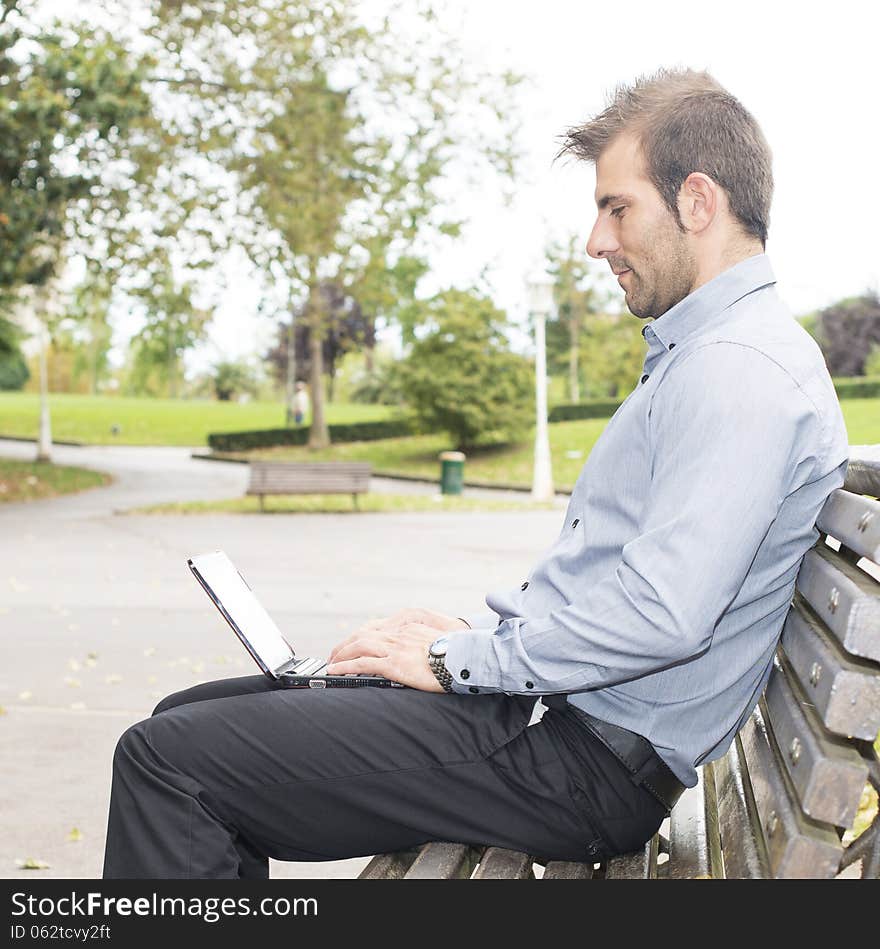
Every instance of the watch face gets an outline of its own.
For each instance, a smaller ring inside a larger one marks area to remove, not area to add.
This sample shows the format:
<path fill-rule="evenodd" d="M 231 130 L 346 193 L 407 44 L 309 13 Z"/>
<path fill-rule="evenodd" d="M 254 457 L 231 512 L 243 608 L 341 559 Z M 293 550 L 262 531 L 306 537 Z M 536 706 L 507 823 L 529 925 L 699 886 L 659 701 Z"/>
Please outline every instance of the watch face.
<path fill-rule="evenodd" d="M 447 637 L 440 637 L 431 644 L 430 651 L 431 655 L 436 657 L 445 656 L 448 642 Z"/>

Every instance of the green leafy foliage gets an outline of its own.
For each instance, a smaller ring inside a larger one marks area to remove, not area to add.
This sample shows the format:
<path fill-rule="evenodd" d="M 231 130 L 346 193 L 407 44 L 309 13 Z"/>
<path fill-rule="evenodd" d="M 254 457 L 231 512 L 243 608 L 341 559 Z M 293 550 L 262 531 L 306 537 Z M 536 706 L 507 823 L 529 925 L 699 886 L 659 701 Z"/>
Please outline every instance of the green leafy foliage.
<path fill-rule="evenodd" d="M 511 351 L 504 331 L 506 317 L 491 301 L 473 292 L 450 290 L 435 297 L 425 305 L 425 315 L 434 328 L 414 343 L 407 358 L 398 368 L 401 391 L 407 405 L 416 415 L 424 431 L 446 431 L 452 438 L 457 449 L 468 450 L 480 443 L 520 440 L 532 424 L 534 399 L 533 375 L 527 360 Z"/>

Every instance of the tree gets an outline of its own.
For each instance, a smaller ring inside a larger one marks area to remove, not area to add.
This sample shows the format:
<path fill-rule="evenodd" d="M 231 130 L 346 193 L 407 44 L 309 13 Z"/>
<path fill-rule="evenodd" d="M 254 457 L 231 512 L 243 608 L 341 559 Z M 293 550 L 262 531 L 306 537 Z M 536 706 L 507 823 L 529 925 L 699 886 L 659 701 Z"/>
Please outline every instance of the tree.
<path fill-rule="evenodd" d="M 21 389 L 29 377 L 29 371 L 20 348 L 19 342 L 21 333 L 17 326 L 10 321 L 0 316 L 0 391 L 8 391 Z"/>
<path fill-rule="evenodd" d="M 590 263 L 583 249 L 578 247 L 578 239 L 572 235 L 567 244 L 553 243 L 547 248 L 548 271 L 554 278 L 555 317 L 547 321 L 546 331 L 548 366 L 551 374 L 567 373 L 570 402 L 580 402 L 581 384 L 580 354 L 584 337 L 592 318 L 608 311 L 610 301 L 608 291 Z"/>
<path fill-rule="evenodd" d="M 531 427 L 534 407 L 533 375 L 527 360 L 511 351 L 505 334 L 506 317 L 489 299 L 474 292 L 449 290 L 425 302 L 425 314 L 433 328 L 412 345 L 409 355 L 398 367 L 399 384 L 406 403 L 427 430 L 441 430 L 450 434 L 459 450 L 470 450 L 479 443 L 521 440 Z"/>
<path fill-rule="evenodd" d="M 427 235 L 453 234 L 459 224 L 444 213 L 439 187 L 446 173 L 471 181 L 476 169 L 488 167 L 509 175 L 513 164 L 512 136 L 515 110 L 507 108 L 509 90 L 519 81 L 510 74 L 494 79 L 467 66 L 455 37 L 444 33 L 428 4 L 399 4 L 387 17 L 367 23 L 353 0 L 259 0 L 205 0 L 197 5 L 156 1 L 149 35 L 167 93 L 182 105 L 202 154 L 231 176 L 238 211 L 231 239 L 243 245 L 269 282 L 287 286 L 287 314 L 299 311 L 308 326 L 313 418 L 309 444 L 317 447 L 327 442 L 323 389 L 323 345 L 330 321 L 318 288 L 327 279 L 354 291 L 369 320 L 394 318 L 398 302 L 371 291 L 400 264 Z M 289 326 L 287 351 L 293 353 L 297 335 Z M 288 387 L 294 378 L 292 358 Z"/>
<path fill-rule="evenodd" d="M 847 298 L 818 311 L 818 338 L 829 372 L 834 376 L 855 376 L 865 374 L 865 363 L 872 346 L 880 343 L 880 298 L 876 292 L 869 291 L 859 297 Z"/>
<path fill-rule="evenodd" d="M 221 361 L 213 366 L 213 384 L 216 397 L 219 401 L 230 401 L 235 395 L 247 393 L 252 395 L 256 387 L 252 369 L 246 363 L 239 361 Z"/>
<path fill-rule="evenodd" d="M 321 284 L 318 291 L 321 297 L 327 328 L 322 341 L 322 364 L 330 378 L 329 394 L 332 402 L 336 367 L 341 357 L 346 353 L 365 346 L 371 348 L 374 343 L 374 323 L 365 317 L 358 301 L 347 294 L 339 284 L 327 281 Z M 286 384 L 291 366 L 295 367 L 294 380 L 305 380 L 312 376 L 312 329 L 307 312 L 303 308 L 294 312 L 291 322 L 279 324 L 277 342 L 264 357 L 270 364 L 279 383 Z M 294 348 L 290 349 L 292 332 Z"/>
<path fill-rule="evenodd" d="M 642 322 L 628 313 L 595 314 L 589 321 L 581 343 L 581 360 L 588 382 L 587 397 L 617 398 L 629 393 L 637 383 L 643 365 L 646 352 L 646 344 L 641 334 Z"/>
<path fill-rule="evenodd" d="M 196 307 L 193 301 L 194 287 L 191 282 L 179 279 L 175 274 L 171 260 L 163 253 L 158 253 L 154 259 L 141 287 L 130 291 L 132 297 L 142 303 L 145 323 L 132 340 L 133 353 L 131 385 L 135 390 L 155 393 L 160 386 L 166 395 L 173 398 L 179 394 L 182 378 L 182 361 L 184 353 L 204 337 L 211 312 Z"/>

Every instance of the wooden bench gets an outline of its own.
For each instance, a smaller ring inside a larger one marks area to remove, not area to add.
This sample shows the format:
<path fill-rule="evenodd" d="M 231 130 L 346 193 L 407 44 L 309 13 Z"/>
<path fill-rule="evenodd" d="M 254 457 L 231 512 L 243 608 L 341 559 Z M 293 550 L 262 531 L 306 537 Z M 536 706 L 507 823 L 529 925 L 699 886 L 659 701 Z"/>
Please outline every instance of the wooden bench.
<path fill-rule="evenodd" d="M 358 506 L 357 494 L 369 492 L 372 466 L 368 463 L 356 462 L 280 462 L 252 461 L 250 465 L 250 476 L 246 495 L 259 495 L 261 512 L 265 510 L 264 496 L 272 495 L 351 493 L 355 509 Z"/>
<path fill-rule="evenodd" d="M 767 688 L 753 713 L 723 758 L 700 767 L 697 786 L 686 791 L 658 833 L 639 851 L 614 857 L 601 863 L 538 862 L 529 854 L 449 842 L 429 843 L 415 850 L 375 856 L 359 878 L 585 879 L 664 878 L 791 878 L 853 876 L 875 879 L 880 872 L 880 816 L 851 843 L 847 834 L 862 800 L 880 789 L 880 766 L 873 744 L 880 731 L 880 500 L 880 445 L 852 447 L 845 487 L 830 496 L 816 523 L 821 535 L 803 561 Z"/>

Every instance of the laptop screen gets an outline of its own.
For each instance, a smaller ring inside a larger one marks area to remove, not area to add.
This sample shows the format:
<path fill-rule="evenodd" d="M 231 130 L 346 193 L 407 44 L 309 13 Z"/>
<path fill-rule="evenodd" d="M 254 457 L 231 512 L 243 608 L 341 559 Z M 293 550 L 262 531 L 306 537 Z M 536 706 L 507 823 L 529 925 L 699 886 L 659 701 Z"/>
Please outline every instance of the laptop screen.
<path fill-rule="evenodd" d="M 273 672 L 288 662 L 295 654 L 274 622 L 249 588 L 227 555 L 220 550 L 191 558 L 190 563 L 234 623 L 236 633 L 243 637 L 245 646 L 260 659 L 262 664 Z"/>

